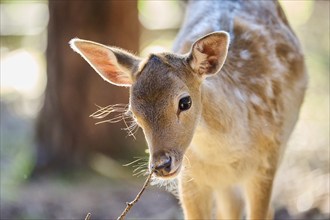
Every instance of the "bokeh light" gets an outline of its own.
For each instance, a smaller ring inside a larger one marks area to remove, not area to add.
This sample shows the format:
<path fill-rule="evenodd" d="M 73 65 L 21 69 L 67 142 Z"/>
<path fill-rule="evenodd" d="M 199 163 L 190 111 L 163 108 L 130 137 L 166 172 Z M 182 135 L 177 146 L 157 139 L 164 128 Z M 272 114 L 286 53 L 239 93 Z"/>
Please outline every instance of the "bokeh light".
<path fill-rule="evenodd" d="M 11 52 L 4 57 L 1 61 L 1 94 L 5 95 L 9 93 L 16 92 L 25 98 L 32 99 L 40 97 L 44 91 L 45 85 L 45 78 L 41 68 L 41 66 L 36 55 L 23 49 L 19 49 Z"/>

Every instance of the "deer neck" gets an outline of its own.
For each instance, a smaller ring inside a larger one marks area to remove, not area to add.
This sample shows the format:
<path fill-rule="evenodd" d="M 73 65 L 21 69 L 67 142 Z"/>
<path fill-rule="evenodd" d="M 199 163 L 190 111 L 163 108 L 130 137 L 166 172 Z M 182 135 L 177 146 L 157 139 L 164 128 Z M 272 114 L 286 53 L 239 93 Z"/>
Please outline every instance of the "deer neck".
<path fill-rule="evenodd" d="M 207 79 L 203 82 L 201 90 L 202 110 L 201 119 L 199 125 L 199 129 L 206 129 L 212 133 L 219 133 L 217 132 L 225 133 L 229 131 L 232 126 L 233 120 L 233 115 L 234 103 L 230 102 L 230 98 L 232 95 L 230 91 L 228 91 L 228 86 L 221 76 L 218 75 Z"/>

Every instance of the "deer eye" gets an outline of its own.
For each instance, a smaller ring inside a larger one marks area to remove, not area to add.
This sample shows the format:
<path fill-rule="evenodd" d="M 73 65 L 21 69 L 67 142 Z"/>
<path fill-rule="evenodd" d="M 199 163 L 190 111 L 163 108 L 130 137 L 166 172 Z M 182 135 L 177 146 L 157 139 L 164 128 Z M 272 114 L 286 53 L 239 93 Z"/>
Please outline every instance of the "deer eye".
<path fill-rule="evenodd" d="M 183 111 L 187 110 L 191 107 L 192 101 L 190 96 L 186 96 L 188 97 L 181 98 L 179 102 L 179 108 L 182 112 Z"/>

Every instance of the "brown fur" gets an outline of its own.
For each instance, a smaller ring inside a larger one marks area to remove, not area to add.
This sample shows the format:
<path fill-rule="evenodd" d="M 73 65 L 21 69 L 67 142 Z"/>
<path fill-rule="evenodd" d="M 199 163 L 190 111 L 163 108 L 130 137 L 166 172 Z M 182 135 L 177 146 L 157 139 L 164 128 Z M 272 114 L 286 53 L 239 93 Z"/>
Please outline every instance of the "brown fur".
<path fill-rule="evenodd" d="M 73 49 L 82 55 L 104 79 L 116 85 L 130 86 L 130 109 L 144 132 L 150 152 L 150 167 L 157 167 L 162 171 L 155 174 L 160 178 L 178 178 L 180 199 L 186 219 L 209 219 L 215 217 L 221 219 L 238 219 L 242 217 L 245 202 L 247 219 L 261 219 L 272 218 L 273 213 L 270 205 L 273 182 L 287 142 L 297 120 L 307 83 L 307 77 L 300 45 L 278 3 L 274 1 L 193 1 L 188 3 L 186 19 L 175 43 L 174 50 L 182 54 L 168 53 L 152 54 L 147 59 L 142 60 L 120 49 L 106 46 L 78 39 L 71 42 Z M 192 103 L 189 109 L 179 110 L 180 98 L 190 96 Z M 231 43 L 228 50 L 229 35 L 219 30 L 227 31 L 231 37 Z M 215 203 L 216 212 L 212 211 Z"/>

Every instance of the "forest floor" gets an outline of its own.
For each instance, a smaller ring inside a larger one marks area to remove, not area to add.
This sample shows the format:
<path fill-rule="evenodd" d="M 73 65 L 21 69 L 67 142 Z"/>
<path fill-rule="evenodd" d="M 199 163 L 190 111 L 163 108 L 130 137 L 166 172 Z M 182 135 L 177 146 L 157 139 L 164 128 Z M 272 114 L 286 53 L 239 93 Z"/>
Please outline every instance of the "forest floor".
<path fill-rule="evenodd" d="M 125 208 L 126 203 L 133 200 L 143 185 L 143 178 L 139 178 L 139 181 L 133 181 L 127 180 L 115 181 L 95 175 L 76 179 L 67 179 L 51 177 L 34 180 L 28 182 L 21 186 L 14 192 L 15 196 L 11 198 L 1 198 L 1 219 L 84 219 L 87 213 L 90 212 L 92 220 L 99 219 L 116 219 Z M 128 214 L 126 218 L 139 219 L 181 219 L 182 215 L 176 198 L 170 194 L 153 186 L 149 186 L 144 193 L 138 202 L 131 210 Z"/>
<path fill-rule="evenodd" d="M 89 176 L 81 178 L 70 178 L 46 177 L 40 178 L 27 182 L 16 189 L 12 197 L 1 197 L 1 219 L 83 219 L 89 211 L 92 215 L 91 220 L 102 219 L 116 219 L 126 207 L 125 203 L 133 200 L 143 185 L 143 177 L 139 178 L 138 181 L 122 180 L 116 180 L 116 181 L 93 174 Z M 136 205 L 131 210 L 127 216 L 127 219 L 182 219 L 183 217 L 178 200 L 171 194 L 154 186 L 149 186 Z M 299 219 L 303 220 L 320 219 L 329 219 L 330 215 L 321 214 L 318 209 L 313 209 L 295 216 L 291 216 L 286 208 L 277 208 L 275 216 L 275 219 Z"/>

